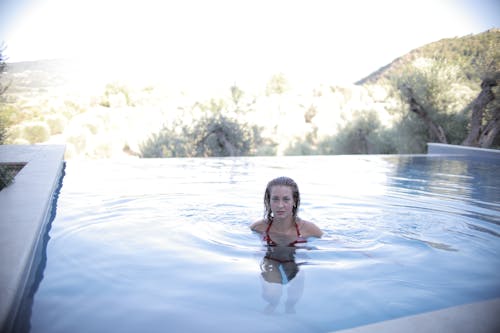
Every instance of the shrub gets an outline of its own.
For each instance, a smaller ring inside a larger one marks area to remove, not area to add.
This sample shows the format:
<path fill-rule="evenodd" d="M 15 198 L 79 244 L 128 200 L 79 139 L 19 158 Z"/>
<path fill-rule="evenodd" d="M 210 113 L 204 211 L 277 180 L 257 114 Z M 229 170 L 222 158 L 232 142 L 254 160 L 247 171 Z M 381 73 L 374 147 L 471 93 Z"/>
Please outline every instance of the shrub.
<path fill-rule="evenodd" d="M 45 123 L 40 121 L 30 122 L 24 124 L 23 133 L 23 137 L 31 143 L 31 144 L 45 142 L 50 138 L 50 130 L 49 126 Z"/>
<path fill-rule="evenodd" d="M 319 147 L 318 151 L 322 154 L 383 154 L 394 153 L 396 149 L 395 143 L 389 133 L 390 130 L 384 128 L 381 124 L 376 112 L 356 112 L 352 120 L 340 128 L 336 136 L 324 138 L 318 145 Z"/>
<path fill-rule="evenodd" d="M 0 120 L 0 145 L 4 144 L 7 138 L 7 128 L 6 123 L 1 117 Z"/>
<path fill-rule="evenodd" d="M 64 129 L 67 124 L 67 119 L 63 115 L 53 114 L 55 115 L 50 115 L 45 118 L 45 120 L 49 127 L 52 135 L 57 134 L 61 134 L 64 130 Z"/>
<path fill-rule="evenodd" d="M 24 164 L 0 164 L 0 190 L 10 185 L 14 180 L 14 178 L 21 169 L 23 168 Z"/>
<path fill-rule="evenodd" d="M 68 132 L 64 134 L 66 135 L 66 141 L 67 143 L 71 143 L 73 145 L 75 154 L 79 154 L 83 152 L 86 148 L 88 143 L 88 139 L 91 135 L 90 131 L 87 128 L 77 127 L 76 126 L 66 131 Z"/>
<path fill-rule="evenodd" d="M 131 99 L 130 95 L 129 90 L 125 85 L 118 83 L 111 83 L 106 85 L 104 95 L 100 103 L 102 106 L 109 107 L 116 107 L 131 106 L 135 106 Z"/>

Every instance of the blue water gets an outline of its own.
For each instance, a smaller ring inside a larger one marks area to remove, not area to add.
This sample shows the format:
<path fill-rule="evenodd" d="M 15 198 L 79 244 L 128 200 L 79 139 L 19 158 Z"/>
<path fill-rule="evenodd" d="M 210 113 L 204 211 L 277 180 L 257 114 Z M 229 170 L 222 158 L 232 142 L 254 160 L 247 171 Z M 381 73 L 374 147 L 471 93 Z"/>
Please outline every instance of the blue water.
<path fill-rule="evenodd" d="M 31 332 L 326 332 L 493 298 L 500 295 L 500 165 L 423 156 L 328 156 L 314 157 L 128 160 L 124 161 L 69 161 L 57 205 L 57 214 L 50 231 L 44 275 L 34 299 L 31 321 Z M 267 249 L 248 225 L 263 216 L 263 192 L 268 180 L 281 175 L 291 176 L 299 184 L 302 200 L 299 215 L 316 223 L 325 233 L 324 237 L 282 254 L 298 272 L 285 284 L 267 282 L 264 261 Z"/>

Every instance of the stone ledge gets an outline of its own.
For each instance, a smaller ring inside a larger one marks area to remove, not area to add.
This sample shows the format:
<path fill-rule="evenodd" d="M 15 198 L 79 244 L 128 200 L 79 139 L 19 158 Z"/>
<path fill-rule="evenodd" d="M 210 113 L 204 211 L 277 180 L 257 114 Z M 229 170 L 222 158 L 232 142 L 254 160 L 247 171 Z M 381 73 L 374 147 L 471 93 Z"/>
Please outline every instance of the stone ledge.
<path fill-rule="evenodd" d="M 0 328 L 2 332 L 11 332 L 24 293 L 29 286 L 32 274 L 38 264 L 36 260 L 42 242 L 41 237 L 47 223 L 51 208 L 53 194 L 62 174 L 65 146 L 59 145 L 32 145 L 28 146 L 10 145 L 0 145 L 0 163 L 27 163 L 16 176 L 14 182 L 0 191 L 0 268 Z"/>
<path fill-rule="evenodd" d="M 339 331 L 336 333 L 370 333 L 374 332 L 381 333 L 432 333 L 436 332 L 449 333 L 487 333 L 500 332 L 500 318 L 498 315 L 500 312 L 500 298 L 496 298 L 491 300 L 458 306 L 436 311 L 396 319 Z"/>

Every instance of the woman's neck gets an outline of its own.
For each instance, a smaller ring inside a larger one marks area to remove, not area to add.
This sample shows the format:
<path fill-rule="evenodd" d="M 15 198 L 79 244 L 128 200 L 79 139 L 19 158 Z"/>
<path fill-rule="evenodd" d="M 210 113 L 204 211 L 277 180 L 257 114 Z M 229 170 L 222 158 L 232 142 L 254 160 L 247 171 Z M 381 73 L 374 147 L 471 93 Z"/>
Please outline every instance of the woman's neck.
<path fill-rule="evenodd" d="M 289 230 L 293 228 L 295 228 L 295 224 L 296 218 L 291 218 L 283 219 L 273 218 L 272 225 L 272 229 L 274 229 L 274 231 L 279 232 L 285 233 Z"/>

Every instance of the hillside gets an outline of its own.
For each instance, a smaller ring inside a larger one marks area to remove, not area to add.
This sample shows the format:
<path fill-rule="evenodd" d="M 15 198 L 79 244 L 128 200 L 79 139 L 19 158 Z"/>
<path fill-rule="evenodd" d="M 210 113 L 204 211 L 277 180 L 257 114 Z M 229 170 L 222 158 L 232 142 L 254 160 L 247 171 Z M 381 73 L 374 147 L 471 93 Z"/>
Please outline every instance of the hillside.
<path fill-rule="evenodd" d="M 362 79 L 356 82 L 357 85 L 371 84 L 375 84 L 386 78 L 400 75 L 405 66 L 418 58 L 445 59 L 451 64 L 458 65 L 468 78 L 475 83 L 479 82 L 481 74 L 485 70 L 477 65 L 483 62 L 484 57 L 491 57 L 490 61 L 493 62 L 498 71 L 500 62 L 500 29 L 494 28 L 479 34 L 445 39 L 434 42 L 415 49 L 408 53 L 398 58 Z"/>

